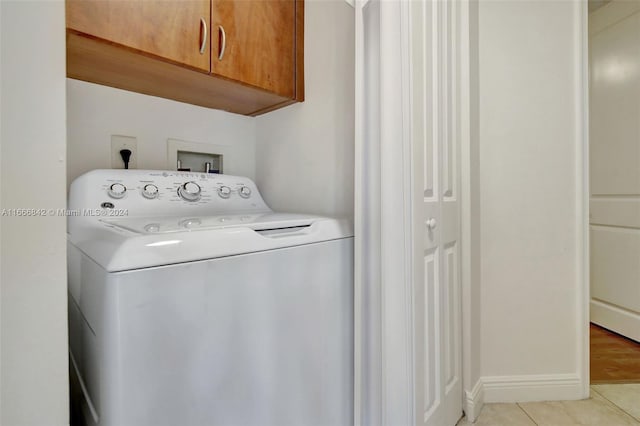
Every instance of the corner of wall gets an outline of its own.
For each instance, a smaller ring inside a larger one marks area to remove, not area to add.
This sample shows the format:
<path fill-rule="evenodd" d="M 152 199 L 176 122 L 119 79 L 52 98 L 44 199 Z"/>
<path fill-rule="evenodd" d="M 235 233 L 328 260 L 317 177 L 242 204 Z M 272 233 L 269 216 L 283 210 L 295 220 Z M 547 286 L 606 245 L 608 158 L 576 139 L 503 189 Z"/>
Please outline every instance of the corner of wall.
<path fill-rule="evenodd" d="M 589 165 L 589 37 L 590 26 L 587 2 L 577 2 L 574 6 L 577 23 L 575 31 L 575 48 L 578 53 L 578 57 L 575 65 L 576 81 L 576 103 L 578 119 L 576 125 L 576 131 L 581 141 L 576 144 L 576 190 L 578 199 L 576 216 L 576 245 L 582 249 L 578 254 L 577 277 L 578 304 L 576 329 L 578 334 L 577 355 L 577 370 L 581 380 L 582 398 L 588 398 L 590 393 L 590 334 L 589 330 L 590 312 L 590 258 L 589 225 L 590 172 Z"/>
<path fill-rule="evenodd" d="M 467 101 L 463 115 L 465 132 L 461 136 L 461 155 L 462 159 L 461 176 L 462 236 L 463 243 L 462 247 L 463 319 L 463 381 L 464 391 L 463 408 L 469 421 L 475 421 L 484 404 L 484 395 L 481 378 L 481 292 L 481 253 L 480 249 L 481 239 L 480 167 L 479 124 L 479 6 L 476 0 L 466 0 L 464 8 L 461 40 L 467 53 L 462 55 L 461 67 L 466 73 L 462 76 L 461 97 Z"/>
<path fill-rule="evenodd" d="M 476 382 L 471 391 L 465 391 L 464 399 L 463 404 L 463 410 L 467 419 L 467 421 L 472 423 L 476 421 L 479 416 L 481 411 L 484 406 L 485 400 L 484 390 L 482 380 L 480 377 Z"/>

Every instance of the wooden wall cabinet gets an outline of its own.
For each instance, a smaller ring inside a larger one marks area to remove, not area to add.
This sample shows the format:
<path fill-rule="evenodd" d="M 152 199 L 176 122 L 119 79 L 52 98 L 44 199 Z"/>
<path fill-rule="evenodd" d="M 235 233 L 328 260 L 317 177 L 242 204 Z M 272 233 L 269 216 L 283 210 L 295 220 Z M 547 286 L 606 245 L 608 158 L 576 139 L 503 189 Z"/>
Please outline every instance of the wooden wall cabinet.
<path fill-rule="evenodd" d="M 67 73 L 68 77 L 207 107 L 248 115 L 257 115 L 304 100 L 304 0 L 67 0 Z"/>

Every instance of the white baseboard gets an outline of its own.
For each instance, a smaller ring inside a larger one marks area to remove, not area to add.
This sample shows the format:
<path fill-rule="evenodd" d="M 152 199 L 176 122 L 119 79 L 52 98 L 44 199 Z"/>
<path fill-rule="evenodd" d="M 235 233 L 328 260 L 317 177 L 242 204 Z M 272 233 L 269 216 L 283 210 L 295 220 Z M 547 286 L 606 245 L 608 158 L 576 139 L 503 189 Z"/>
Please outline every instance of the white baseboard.
<path fill-rule="evenodd" d="M 468 421 L 471 422 L 475 422 L 479 415 L 484 405 L 484 391 L 482 382 L 482 378 L 480 378 L 473 387 L 471 391 L 465 391 L 465 395 L 463 407 L 463 410 Z"/>
<path fill-rule="evenodd" d="M 594 323 L 637 341 L 640 341 L 640 314 L 623 309 L 599 300 L 591 299 L 590 306 L 590 320 Z"/>
<path fill-rule="evenodd" d="M 576 374 L 557 374 L 555 375 L 534 375 L 512 376 L 485 376 L 481 378 L 483 399 L 483 403 L 500 402 L 521 402 L 563 400 L 576 400 L 584 398 L 584 386 L 580 377 Z"/>

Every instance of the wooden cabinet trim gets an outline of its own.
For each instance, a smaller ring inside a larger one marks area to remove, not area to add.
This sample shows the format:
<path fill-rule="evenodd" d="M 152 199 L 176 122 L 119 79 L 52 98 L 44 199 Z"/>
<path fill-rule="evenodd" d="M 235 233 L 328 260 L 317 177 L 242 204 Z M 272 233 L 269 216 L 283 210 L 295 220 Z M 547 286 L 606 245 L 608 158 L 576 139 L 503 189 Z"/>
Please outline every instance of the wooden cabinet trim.
<path fill-rule="evenodd" d="M 154 96 L 175 100 L 201 106 L 247 115 L 256 115 L 274 105 L 279 105 L 290 100 L 263 90 L 239 84 L 235 82 L 212 76 L 207 73 L 176 65 L 164 59 L 160 60 L 152 55 L 142 54 L 135 50 L 82 34 L 72 30 L 67 30 L 67 77 Z"/>
<path fill-rule="evenodd" d="M 298 102 L 303 102 L 305 98 L 304 67 L 304 0 L 295 0 L 296 13 L 295 38 L 295 50 L 296 54 L 295 63 L 295 95 L 294 99 Z"/>
<path fill-rule="evenodd" d="M 128 52 L 132 54 L 140 55 L 154 60 L 181 67 L 187 70 L 194 71 L 206 75 L 210 75 L 209 71 L 177 61 L 142 50 L 137 49 L 129 46 L 123 45 L 113 41 L 104 39 L 69 28 L 67 28 L 67 51 L 69 48 L 69 37 L 81 37 L 87 39 L 92 40 L 101 45 L 108 45 Z"/>

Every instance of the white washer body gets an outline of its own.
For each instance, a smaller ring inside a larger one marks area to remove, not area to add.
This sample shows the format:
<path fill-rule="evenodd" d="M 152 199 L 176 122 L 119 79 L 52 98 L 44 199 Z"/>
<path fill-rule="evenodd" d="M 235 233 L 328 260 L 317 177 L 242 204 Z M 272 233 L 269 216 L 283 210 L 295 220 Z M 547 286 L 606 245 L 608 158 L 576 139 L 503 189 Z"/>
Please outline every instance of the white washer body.
<path fill-rule="evenodd" d="M 349 223 L 318 216 L 274 214 L 262 200 L 255 185 L 247 178 L 174 172 L 105 170 L 91 172 L 78 178 L 71 186 L 69 228 L 69 304 L 72 404 L 80 410 L 83 424 L 107 426 L 326 425 L 353 425 L 353 244 Z M 177 189 L 187 181 L 197 182 L 202 191 L 197 201 L 183 201 Z M 126 187 L 126 196 L 113 198 L 107 193 L 115 181 Z M 150 183 L 158 188 L 158 198 L 143 198 L 141 191 Z M 228 199 L 216 195 L 221 185 L 232 189 Z M 239 196 L 241 187 L 250 187 L 249 198 Z"/>

